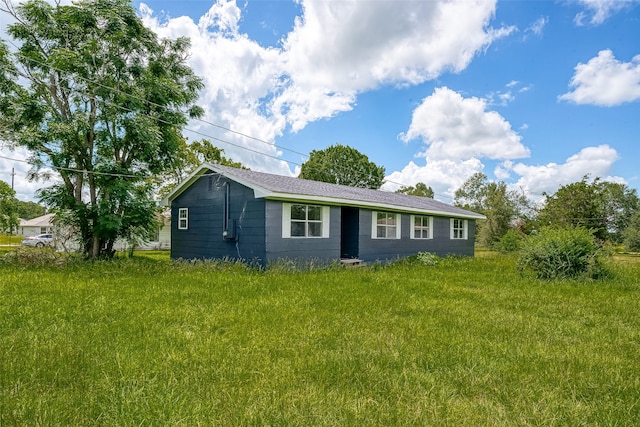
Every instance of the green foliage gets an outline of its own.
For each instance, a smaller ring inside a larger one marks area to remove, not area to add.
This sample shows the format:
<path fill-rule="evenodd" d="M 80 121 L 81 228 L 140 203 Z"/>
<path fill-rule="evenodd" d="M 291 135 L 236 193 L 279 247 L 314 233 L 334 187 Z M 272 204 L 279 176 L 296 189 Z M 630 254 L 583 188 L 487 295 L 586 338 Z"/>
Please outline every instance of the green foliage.
<path fill-rule="evenodd" d="M 76 255 L 64 252 L 58 252 L 52 247 L 37 248 L 29 247 L 19 247 L 8 252 L 0 257 L 0 265 L 9 265 L 15 267 L 25 267 L 29 268 L 46 267 L 57 267 L 80 262 Z"/>
<path fill-rule="evenodd" d="M 567 227 L 582 227 L 593 230 L 595 236 L 602 240 L 611 240 L 615 243 L 620 243 L 624 232 L 634 211 L 640 207 L 640 202 L 635 189 L 629 189 L 626 185 L 599 181 L 598 177 L 589 183 L 589 177 L 585 176 L 581 181 L 562 186 L 552 195 L 546 195 L 545 203 L 538 216 L 538 223 L 542 226 Z"/>
<path fill-rule="evenodd" d="M 499 241 L 508 231 L 516 220 L 528 219 L 529 201 L 522 195 L 513 191 L 508 191 L 505 182 L 487 182 L 487 176 L 481 173 L 476 173 L 469 178 L 455 193 L 454 205 L 483 214 L 488 219 L 477 221 L 476 235 L 479 243 L 487 247 L 491 247 Z"/>
<path fill-rule="evenodd" d="M 433 253 L 427 252 L 419 252 L 416 256 L 417 260 L 423 265 L 428 266 L 437 266 L 440 260 L 440 257 Z"/>
<path fill-rule="evenodd" d="M 24 238 L 25 237 L 13 234 L 10 234 L 0 233 L 0 245 L 16 245 L 20 243 Z"/>
<path fill-rule="evenodd" d="M 174 159 L 171 169 L 167 173 L 160 176 L 153 185 L 158 187 L 157 193 L 159 198 L 164 198 L 183 180 L 203 163 L 207 163 L 218 164 L 235 168 L 248 169 L 239 162 L 235 162 L 224 156 L 224 150 L 213 145 L 210 141 L 205 139 L 187 144 L 185 140 L 182 141 Z"/>
<path fill-rule="evenodd" d="M 402 186 L 400 189 L 396 190 L 396 193 L 406 194 L 408 195 L 424 197 L 430 198 L 434 198 L 434 192 L 431 186 L 427 187 L 425 183 L 417 183 L 415 187 L 413 186 Z"/>
<path fill-rule="evenodd" d="M 43 166 L 51 167 L 59 174 L 60 182 L 40 192 L 41 199 L 54 210 L 72 212 L 71 224 L 80 232 L 83 251 L 89 257 L 110 256 L 116 237 L 129 238 L 132 233 L 147 232 L 154 226 L 153 188 L 147 181 L 148 177 L 170 169 L 183 138 L 180 131 L 190 117 L 199 117 L 204 111 L 195 104 L 203 83 L 186 64 L 189 41 L 184 38 L 175 40 L 159 39 L 153 31 L 145 27 L 129 0 L 80 1 L 67 6 L 53 5 L 41 0 L 28 0 L 6 10 L 16 21 L 7 26 L 7 33 L 20 46 L 14 54 L 0 43 L 0 126 L 2 138 L 33 151 L 31 176 L 36 177 Z"/>
<path fill-rule="evenodd" d="M 592 285 L 567 280 L 545 287 L 515 271 L 513 258 L 486 253 L 482 258 L 444 258 L 438 266 L 425 267 L 416 262 L 383 266 L 298 272 L 257 271 L 240 264 L 216 262 L 171 262 L 141 253 L 133 258 L 74 263 L 55 268 L 0 265 L 0 423 L 4 425 L 149 425 L 434 426 L 576 426 L 633 425 L 640 418 L 637 343 L 640 319 L 637 315 L 640 261 L 616 264 L 616 277 Z"/>
<path fill-rule="evenodd" d="M 531 270 L 540 279 L 560 279 L 582 277 L 596 279 L 606 274 L 600 258 L 600 248 L 592 231 L 581 227 L 560 229 L 547 227 L 528 237 L 525 242 L 519 260 L 519 267 L 523 270 Z"/>
<path fill-rule="evenodd" d="M 15 196 L 15 192 L 8 184 L 1 180 L 0 181 L 0 232 L 12 232 L 16 230 L 20 223 L 18 215 L 17 206 L 18 201 Z"/>
<path fill-rule="evenodd" d="M 385 172 L 385 168 L 369 161 L 368 157 L 352 147 L 337 144 L 322 150 L 313 150 L 310 154 L 309 159 L 301 165 L 300 178 L 349 186 L 363 188 L 379 189 L 383 183 Z"/>
<path fill-rule="evenodd" d="M 622 243 L 624 236 L 624 232 L 630 223 L 631 218 L 634 213 L 640 209 L 640 200 L 636 189 L 631 189 L 625 184 L 606 182 L 600 182 L 600 193 L 602 197 L 604 217 L 606 218 L 608 237 L 614 244 Z"/>
<path fill-rule="evenodd" d="M 625 230 L 624 235 L 624 245 L 628 250 L 633 251 L 640 252 L 640 209 L 631 216 L 628 226 Z"/>
<path fill-rule="evenodd" d="M 38 203 L 31 201 L 23 201 L 17 200 L 17 211 L 19 218 L 26 219 L 31 219 L 42 216 L 46 214 L 46 208 Z"/>
<path fill-rule="evenodd" d="M 509 229 L 500 239 L 495 245 L 495 248 L 500 252 L 505 253 L 509 253 L 518 251 L 521 247 L 523 238 L 520 232 L 514 229 Z"/>

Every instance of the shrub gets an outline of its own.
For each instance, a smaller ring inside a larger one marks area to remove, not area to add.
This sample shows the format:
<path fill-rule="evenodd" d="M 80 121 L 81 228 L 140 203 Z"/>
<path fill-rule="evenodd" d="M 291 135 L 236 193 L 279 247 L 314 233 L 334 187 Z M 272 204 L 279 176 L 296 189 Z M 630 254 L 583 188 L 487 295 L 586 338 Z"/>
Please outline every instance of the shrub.
<path fill-rule="evenodd" d="M 41 248 L 19 247 L 4 254 L 0 259 L 0 264 L 4 264 L 18 266 L 36 267 L 55 266 L 60 266 L 76 262 L 82 259 L 76 254 L 72 254 L 61 252 L 57 252 L 54 248 L 48 247 Z"/>
<path fill-rule="evenodd" d="M 637 212 L 631 217 L 630 222 L 627 228 L 623 233 L 624 237 L 624 244 L 627 250 L 636 252 L 640 251 L 640 211 Z"/>
<path fill-rule="evenodd" d="M 544 228 L 538 233 L 527 238 L 522 250 L 518 263 L 520 269 L 533 271 L 538 279 L 556 279 L 582 277 L 599 278 L 606 273 L 600 259 L 600 247 L 592 232 L 584 228 Z"/>
<path fill-rule="evenodd" d="M 419 252 L 416 256 L 418 261 L 422 264 L 426 266 L 435 266 L 439 264 L 440 258 L 436 254 L 428 252 Z"/>
<path fill-rule="evenodd" d="M 509 229 L 505 235 L 501 237 L 499 241 L 496 243 L 495 248 L 499 251 L 504 253 L 508 253 L 518 251 L 520 248 L 522 239 L 520 234 L 517 230 L 513 229 Z"/>

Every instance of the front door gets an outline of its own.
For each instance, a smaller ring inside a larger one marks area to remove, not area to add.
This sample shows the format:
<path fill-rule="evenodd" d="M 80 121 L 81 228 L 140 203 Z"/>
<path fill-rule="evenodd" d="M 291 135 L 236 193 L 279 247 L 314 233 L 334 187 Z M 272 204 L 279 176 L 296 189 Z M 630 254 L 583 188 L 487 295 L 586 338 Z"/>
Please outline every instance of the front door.
<path fill-rule="evenodd" d="M 343 206 L 341 209 L 341 258 L 358 258 L 359 252 L 359 209 L 357 208 Z"/>

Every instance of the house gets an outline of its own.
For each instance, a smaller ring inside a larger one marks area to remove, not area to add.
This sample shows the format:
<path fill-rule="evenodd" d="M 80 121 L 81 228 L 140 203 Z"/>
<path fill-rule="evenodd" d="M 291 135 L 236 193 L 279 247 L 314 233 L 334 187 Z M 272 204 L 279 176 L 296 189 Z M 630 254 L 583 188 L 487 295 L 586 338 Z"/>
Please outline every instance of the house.
<path fill-rule="evenodd" d="M 343 260 L 356 260 L 365 262 L 386 261 L 426 251 L 441 255 L 454 254 L 474 256 L 475 221 L 485 217 L 432 199 L 376 190 L 357 188 L 208 164 L 203 164 L 164 199 L 162 204 L 171 206 L 171 257 L 186 259 L 227 258 L 248 261 L 266 265 L 279 259 L 328 263 Z"/>
<path fill-rule="evenodd" d="M 27 220 L 21 219 L 20 224 L 17 231 L 17 234 L 23 236 L 33 236 L 48 233 L 52 233 L 54 227 L 53 222 L 54 214 L 47 214 L 42 216 Z"/>
<path fill-rule="evenodd" d="M 27 220 L 21 220 L 17 234 L 25 237 L 48 233 L 53 233 L 57 248 L 66 251 L 79 251 L 78 239 L 79 233 L 77 229 L 70 227 L 61 225 L 55 221 L 55 214 L 51 213 L 43 216 Z M 159 250 L 167 250 L 170 246 L 170 219 L 167 213 L 160 213 L 157 218 L 159 223 L 152 241 L 137 243 L 136 248 L 142 250 L 146 249 Z M 126 241 L 122 239 L 118 239 L 115 246 L 119 250 L 125 250 L 129 248 L 130 244 Z"/>

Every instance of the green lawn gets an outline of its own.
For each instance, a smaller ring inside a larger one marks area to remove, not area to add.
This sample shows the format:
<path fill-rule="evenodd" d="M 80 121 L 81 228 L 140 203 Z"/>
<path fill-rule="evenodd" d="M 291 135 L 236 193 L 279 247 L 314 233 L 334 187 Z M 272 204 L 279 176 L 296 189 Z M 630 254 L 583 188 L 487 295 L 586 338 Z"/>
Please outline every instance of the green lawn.
<path fill-rule="evenodd" d="M 11 235 L 3 233 L 0 233 L 0 245 L 17 245 L 21 243 L 24 238 L 23 236 Z"/>
<path fill-rule="evenodd" d="M 614 277 L 602 282 L 543 282 L 525 278 L 515 271 L 515 260 L 487 252 L 474 259 L 446 259 L 434 268 L 406 262 L 385 266 L 292 273 L 282 266 L 265 272 L 227 264 L 182 264 L 169 262 L 165 254 L 151 253 L 131 259 L 35 268 L 0 265 L 0 426 L 19 425 L 272 425 L 437 426 L 524 425 L 547 426 L 637 425 L 640 415 L 640 263 L 636 258 L 613 263 Z"/>

